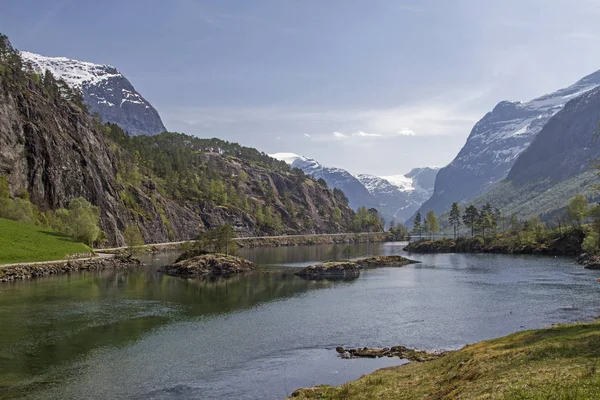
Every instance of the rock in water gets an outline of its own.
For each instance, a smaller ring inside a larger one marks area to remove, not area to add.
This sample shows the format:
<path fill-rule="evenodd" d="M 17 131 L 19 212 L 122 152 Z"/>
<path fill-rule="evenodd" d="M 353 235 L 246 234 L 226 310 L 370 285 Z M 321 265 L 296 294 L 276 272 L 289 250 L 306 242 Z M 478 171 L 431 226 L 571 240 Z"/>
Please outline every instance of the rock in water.
<path fill-rule="evenodd" d="M 171 276 L 186 277 L 201 277 L 220 276 L 224 277 L 236 274 L 250 271 L 256 268 L 255 264 L 249 261 L 239 257 L 215 253 L 211 254 L 206 254 L 179 261 L 171 265 L 160 268 L 159 271 Z"/>
<path fill-rule="evenodd" d="M 308 279 L 354 279 L 360 277 L 360 269 L 358 264 L 354 262 L 345 261 L 343 262 L 328 262 L 309 266 L 297 272 L 296 275 Z"/>

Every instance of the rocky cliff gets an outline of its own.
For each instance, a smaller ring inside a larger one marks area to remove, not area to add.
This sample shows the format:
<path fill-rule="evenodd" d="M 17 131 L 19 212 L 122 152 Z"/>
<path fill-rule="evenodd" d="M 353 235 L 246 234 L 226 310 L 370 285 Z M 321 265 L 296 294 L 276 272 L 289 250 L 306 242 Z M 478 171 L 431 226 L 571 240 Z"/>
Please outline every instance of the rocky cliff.
<path fill-rule="evenodd" d="M 23 51 L 21 55 L 25 63 L 30 65 L 37 72 L 41 74 L 48 70 L 58 79 L 62 79 L 70 86 L 82 92 L 84 102 L 88 105 L 91 114 L 98 113 L 103 121 L 115 123 L 131 135 L 153 135 L 166 131 L 159 114 L 150 103 L 139 94 L 126 77 L 121 74 L 117 69 L 109 65 L 103 65 L 69 59 L 64 57 L 48 57 L 33 53 Z"/>
<path fill-rule="evenodd" d="M 77 94 L 47 76 L 42 77 L 27 70 L 4 36 L 0 38 L 0 175 L 7 177 L 12 195 L 24 189 L 28 191 L 32 201 L 43 211 L 66 207 L 72 198 L 83 197 L 101 209 L 101 227 L 107 235 L 109 245 L 124 245 L 122 231 L 129 225 L 138 225 L 147 243 L 192 239 L 199 231 L 227 222 L 233 224 L 239 236 L 276 234 L 347 232 L 354 213 L 339 198 L 313 180 L 255 150 L 216 140 L 205 143 L 199 139 L 179 134 L 166 134 L 150 137 L 137 137 L 136 149 L 153 149 L 157 143 L 143 140 L 163 140 L 198 161 L 198 165 L 180 165 L 182 161 L 164 152 L 155 153 L 170 174 L 166 180 L 155 166 L 159 163 L 146 154 L 134 153 L 126 144 L 133 141 L 117 127 L 101 125 L 88 114 Z M 232 176 L 244 177 L 233 183 L 229 181 L 218 198 L 199 192 L 190 195 L 185 192 L 193 177 L 204 181 L 210 188 L 222 185 L 225 179 Z M 241 201 L 234 205 L 225 195 L 232 187 Z M 177 168 L 188 171 L 186 175 L 173 175 Z M 210 164 L 211 169 L 198 170 L 203 164 Z M 194 149 L 195 140 L 205 144 Z M 218 145 L 231 151 L 217 151 Z M 115 140 L 114 131 L 121 140 Z"/>

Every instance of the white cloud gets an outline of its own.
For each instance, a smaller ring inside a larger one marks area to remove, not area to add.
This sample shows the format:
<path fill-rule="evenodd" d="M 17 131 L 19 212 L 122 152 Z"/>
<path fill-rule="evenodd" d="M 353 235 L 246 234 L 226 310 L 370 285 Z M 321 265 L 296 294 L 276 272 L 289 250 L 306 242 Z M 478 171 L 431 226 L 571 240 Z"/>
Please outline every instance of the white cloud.
<path fill-rule="evenodd" d="M 368 133 L 363 131 L 359 131 L 357 132 L 352 134 L 353 137 L 380 137 L 383 135 L 376 133 Z"/>
<path fill-rule="evenodd" d="M 416 133 L 412 130 L 408 128 L 403 128 L 396 132 L 396 135 L 401 136 L 416 136 Z"/>
<path fill-rule="evenodd" d="M 309 138 L 311 137 L 309 134 L 305 133 L 304 132 L 304 137 Z"/>
<path fill-rule="evenodd" d="M 344 139 L 348 137 L 348 136 L 340 132 L 336 132 L 338 131 L 334 132 L 333 131 L 333 136 L 337 139 Z"/>

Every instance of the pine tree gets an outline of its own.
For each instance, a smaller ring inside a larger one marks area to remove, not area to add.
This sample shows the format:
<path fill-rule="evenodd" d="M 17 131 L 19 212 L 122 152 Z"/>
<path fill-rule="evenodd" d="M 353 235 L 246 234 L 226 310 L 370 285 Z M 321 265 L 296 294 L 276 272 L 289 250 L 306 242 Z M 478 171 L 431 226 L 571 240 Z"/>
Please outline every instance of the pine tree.
<path fill-rule="evenodd" d="M 479 218 L 479 213 L 477 209 L 474 205 L 471 205 L 466 208 L 464 215 L 463 213 L 463 222 L 467 227 L 471 228 L 471 236 L 474 236 L 474 232 L 478 222 Z"/>
<path fill-rule="evenodd" d="M 449 221 L 453 228 L 454 232 L 454 238 L 457 238 L 461 222 L 460 210 L 457 202 L 453 202 L 451 210 L 449 216 Z"/>
<path fill-rule="evenodd" d="M 432 236 L 436 234 L 439 229 L 439 225 L 437 219 L 433 210 L 429 210 L 426 216 L 426 221 L 429 231 L 429 236 L 431 240 Z"/>
<path fill-rule="evenodd" d="M 413 222 L 413 234 L 415 235 L 419 235 L 419 239 L 421 239 L 421 235 L 422 225 L 421 227 L 422 217 L 420 212 L 419 210 L 416 215 Z"/>

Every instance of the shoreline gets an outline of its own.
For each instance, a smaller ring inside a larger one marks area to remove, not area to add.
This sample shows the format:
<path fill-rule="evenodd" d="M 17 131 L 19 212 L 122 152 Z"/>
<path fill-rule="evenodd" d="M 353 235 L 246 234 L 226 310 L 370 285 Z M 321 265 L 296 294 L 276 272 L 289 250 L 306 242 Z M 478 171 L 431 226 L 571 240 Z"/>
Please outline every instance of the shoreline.
<path fill-rule="evenodd" d="M 4 283 L 37 278 L 53 275 L 70 274 L 68 273 L 83 271 L 99 271 L 117 268 L 128 268 L 141 265 L 139 260 L 132 258 L 113 256 L 98 256 L 85 259 L 61 260 L 44 262 L 22 263 L 0 266 L 0 283 Z"/>
<path fill-rule="evenodd" d="M 598 351 L 592 344 L 600 340 L 600 318 L 593 319 L 572 323 L 558 323 L 539 329 L 528 329 L 466 345 L 460 349 L 443 352 L 440 356 L 426 361 L 412 361 L 398 366 L 381 368 L 338 386 L 320 385 L 295 390 L 288 399 L 340 399 L 394 398 L 413 399 L 449 397 L 459 399 L 484 398 L 493 392 L 504 398 L 531 398 L 532 393 L 542 393 L 571 395 L 559 398 L 596 399 L 600 397 L 600 376 L 595 374 Z M 572 396 L 580 387 L 585 387 L 581 397 Z M 506 384 L 498 387 L 499 379 Z M 550 396 L 538 398 L 558 398 Z M 337 348 L 338 353 L 345 349 Z"/>
<path fill-rule="evenodd" d="M 22 280 L 89 270 L 103 270 L 111 268 L 126 268 L 140 264 L 132 259 L 124 256 L 129 247 L 118 247 L 120 248 L 96 249 L 92 252 L 95 256 L 80 258 L 69 258 L 62 260 L 56 260 L 15 263 L 0 265 L 0 283 L 12 282 L 18 280 Z M 345 244 L 375 242 L 385 242 L 389 237 L 389 233 L 383 232 L 381 233 L 363 233 L 283 236 L 267 237 L 233 238 L 240 248 L 283 247 L 310 245 Z M 159 253 L 182 250 L 182 246 L 195 241 L 174 242 L 143 245 L 140 249 L 142 253 Z"/>

